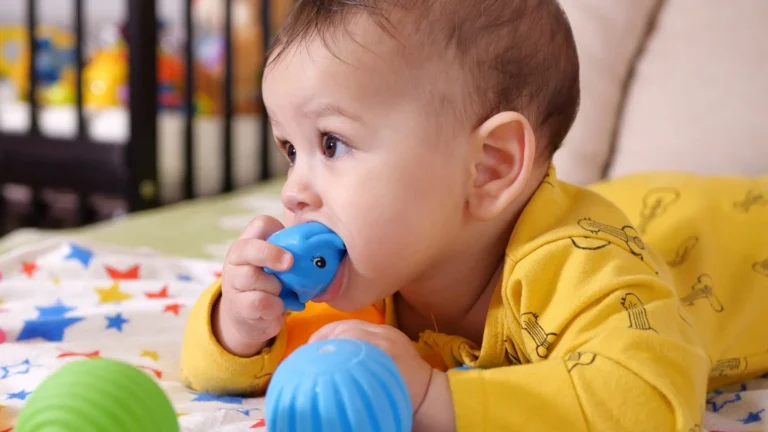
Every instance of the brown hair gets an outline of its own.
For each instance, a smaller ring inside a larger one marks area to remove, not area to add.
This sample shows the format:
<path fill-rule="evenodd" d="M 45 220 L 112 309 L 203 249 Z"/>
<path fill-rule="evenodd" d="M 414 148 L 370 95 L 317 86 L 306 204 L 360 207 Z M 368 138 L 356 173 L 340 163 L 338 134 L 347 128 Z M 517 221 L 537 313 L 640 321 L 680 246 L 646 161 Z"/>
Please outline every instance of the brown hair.
<path fill-rule="evenodd" d="M 400 33 L 419 40 L 414 45 L 425 47 L 435 53 L 452 53 L 465 73 L 472 97 L 470 112 L 465 113 L 471 121 L 480 123 L 498 112 L 515 110 L 528 118 L 536 132 L 540 145 L 546 143 L 543 153 L 549 158 L 559 147 L 573 123 L 580 102 L 579 65 L 576 47 L 569 22 L 556 0 L 300 0 L 274 41 L 270 62 L 275 61 L 285 49 L 317 36 L 325 42 L 361 14 L 367 14 L 383 29 L 393 37 Z"/>

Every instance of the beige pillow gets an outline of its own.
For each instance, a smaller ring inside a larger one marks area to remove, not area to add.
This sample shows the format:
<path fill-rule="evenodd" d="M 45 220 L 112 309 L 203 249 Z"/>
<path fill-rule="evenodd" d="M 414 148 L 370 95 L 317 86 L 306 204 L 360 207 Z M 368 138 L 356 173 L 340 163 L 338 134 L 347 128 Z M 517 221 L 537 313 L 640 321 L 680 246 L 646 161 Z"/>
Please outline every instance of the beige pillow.
<path fill-rule="evenodd" d="M 649 170 L 682 170 L 708 174 L 755 174 L 768 173 L 768 0 L 667 0 L 661 11 L 657 25 L 637 66 L 636 73 L 629 91 L 609 177 Z"/>
<path fill-rule="evenodd" d="M 617 112 L 630 68 L 659 2 L 658 0 L 560 0 L 571 23 L 576 41 L 580 59 L 582 95 L 581 107 L 574 125 L 561 148 L 556 154 L 554 159 L 559 178 L 579 184 L 591 183 L 601 178 L 605 170 L 610 154 L 617 116 Z"/>

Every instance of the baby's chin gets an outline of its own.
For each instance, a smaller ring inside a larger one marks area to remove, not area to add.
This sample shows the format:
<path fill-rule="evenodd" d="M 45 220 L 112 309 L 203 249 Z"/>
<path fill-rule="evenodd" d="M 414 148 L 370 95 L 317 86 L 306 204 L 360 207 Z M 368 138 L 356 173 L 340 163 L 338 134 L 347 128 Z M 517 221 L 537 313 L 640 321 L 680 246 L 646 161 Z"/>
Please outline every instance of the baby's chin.
<path fill-rule="evenodd" d="M 370 289 L 366 289 L 365 284 L 355 283 L 354 279 L 352 280 L 346 280 L 337 296 L 327 302 L 328 305 L 337 310 L 344 312 L 355 312 L 372 305 L 382 300 L 371 294 L 375 294 Z"/>
<path fill-rule="evenodd" d="M 376 302 L 371 300 L 356 298 L 357 296 L 350 295 L 347 293 L 342 293 L 336 298 L 327 302 L 328 305 L 337 310 L 344 312 L 355 312 L 369 306 Z"/>

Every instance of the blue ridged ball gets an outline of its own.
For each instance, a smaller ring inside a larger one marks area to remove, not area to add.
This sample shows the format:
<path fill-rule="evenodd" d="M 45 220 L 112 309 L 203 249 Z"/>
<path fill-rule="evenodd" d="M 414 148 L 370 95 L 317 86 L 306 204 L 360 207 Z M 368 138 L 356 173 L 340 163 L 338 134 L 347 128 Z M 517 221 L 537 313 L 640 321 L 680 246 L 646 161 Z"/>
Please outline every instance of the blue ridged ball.
<path fill-rule="evenodd" d="M 366 342 L 348 339 L 333 339 L 303 345 L 282 362 L 273 375 L 266 394 L 265 407 L 265 418 L 268 432 L 296 432 L 300 431 L 331 432 L 410 432 L 412 427 L 412 405 L 403 379 L 395 363 L 384 351 Z"/>

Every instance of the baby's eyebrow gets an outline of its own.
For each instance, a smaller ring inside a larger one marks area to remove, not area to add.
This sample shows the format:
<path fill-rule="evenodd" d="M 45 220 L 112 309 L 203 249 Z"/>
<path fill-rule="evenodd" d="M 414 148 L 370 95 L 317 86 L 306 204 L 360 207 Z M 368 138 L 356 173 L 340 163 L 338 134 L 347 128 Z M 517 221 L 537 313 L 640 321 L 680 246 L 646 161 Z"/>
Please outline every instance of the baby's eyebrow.
<path fill-rule="evenodd" d="M 334 116 L 344 117 L 362 124 L 363 120 L 358 116 L 336 104 L 330 103 L 324 103 L 310 108 L 304 112 L 310 117 L 315 118 Z"/>

